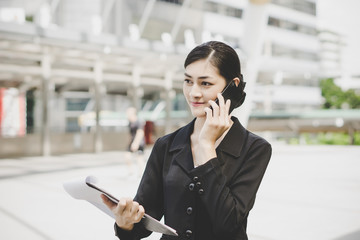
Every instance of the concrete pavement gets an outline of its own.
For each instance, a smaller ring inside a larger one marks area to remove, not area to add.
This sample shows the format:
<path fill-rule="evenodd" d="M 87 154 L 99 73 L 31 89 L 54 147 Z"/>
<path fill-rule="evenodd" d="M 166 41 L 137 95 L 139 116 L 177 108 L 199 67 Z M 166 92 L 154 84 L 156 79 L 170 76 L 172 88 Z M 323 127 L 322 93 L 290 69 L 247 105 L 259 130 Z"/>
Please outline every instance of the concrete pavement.
<path fill-rule="evenodd" d="M 259 190 L 254 208 L 250 213 L 248 226 L 249 240 L 351 240 L 360 239 L 360 147 L 340 146 L 287 146 L 274 144 L 273 149 L 273 156 L 261 186 Z M 116 239 L 113 233 L 113 220 L 85 201 L 72 199 L 63 189 L 62 182 L 82 176 L 95 175 L 101 180 L 101 185 L 118 196 L 133 196 L 139 183 L 139 178 L 129 178 L 127 165 L 124 160 L 124 152 L 106 152 L 98 154 L 80 154 L 46 157 L 34 157 L 14 159 L 0 159 L 0 239 L 9 240 L 21 239 L 34 240 L 61 240 L 84 239 L 90 240 L 107 239 Z M 159 239 L 160 234 L 153 234 L 147 239 Z"/>

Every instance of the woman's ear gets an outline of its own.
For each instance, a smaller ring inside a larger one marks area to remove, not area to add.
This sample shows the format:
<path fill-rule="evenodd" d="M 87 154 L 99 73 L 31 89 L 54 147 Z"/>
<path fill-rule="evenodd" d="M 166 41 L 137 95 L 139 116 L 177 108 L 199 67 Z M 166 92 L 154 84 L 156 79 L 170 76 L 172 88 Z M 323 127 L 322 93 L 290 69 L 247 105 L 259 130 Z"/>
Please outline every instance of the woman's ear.
<path fill-rule="evenodd" d="M 237 77 L 233 79 L 233 80 L 238 88 L 240 81 L 241 80 Z"/>

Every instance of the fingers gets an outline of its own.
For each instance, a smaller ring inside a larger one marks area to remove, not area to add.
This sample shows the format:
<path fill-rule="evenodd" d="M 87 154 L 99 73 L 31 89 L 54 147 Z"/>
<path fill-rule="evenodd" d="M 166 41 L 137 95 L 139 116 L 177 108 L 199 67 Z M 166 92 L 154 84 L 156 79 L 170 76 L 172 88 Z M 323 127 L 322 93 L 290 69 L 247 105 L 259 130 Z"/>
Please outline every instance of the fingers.
<path fill-rule="evenodd" d="M 224 119 L 225 116 L 227 116 L 226 108 L 225 107 L 225 103 L 224 103 L 225 101 L 222 95 L 223 94 L 218 93 L 217 96 L 219 100 L 219 102 L 220 112 L 219 110 L 220 119 Z"/>
<path fill-rule="evenodd" d="M 229 99 L 228 98 L 225 103 L 225 100 L 222 95 L 223 94 L 218 93 L 219 105 L 221 110 L 220 113 L 220 117 L 226 117 L 230 114 L 229 111 L 231 103 L 231 100 Z"/>
<path fill-rule="evenodd" d="M 119 214 L 128 214 L 132 212 L 133 204 L 135 203 L 132 199 L 128 198 L 121 198 L 118 203 L 116 212 Z"/>
<path fill-rule="evenodd" d="M 134 202 L 130 205 L 129 209 L 131 214 L 135 214 L 136 215 L 139 209 L 139 203 L 135 202 Z"/>
<path fill-rule="evenodd" d="M 106 196 L 107 195 L 101 194 L 101 198 L 102 198 L 104 204 L 111 210 L 115 208 L 116 208 L 117 204 L 115 203 Z"/>
<path fill-rule="evenodd" d="M 143 206 L 142 206 L 137 202 L 133 201 L 132 203 L 128 205 L 128 209 L 125 209 L 126 212 L 128 210 L 130 215 L 134 222 L 135 223 L 140 222 L 145 213 Z"/>
<path fill-rule="evenodd" d="M 143 207 L 137 202 L 129 198 L 122 198 L 117 205 L 117 206 L 113 211 L 116 217 L 116 222 L 119 227 L 126 229 L 131 229 L 134 223 L 140 222 L 145 213 L 145 211 Z"/>
<path fill-rule="evenodd" d="M 227 112 L 229 112 L 231 104 L 231 100 L 229 98 L 226 102 L 225 107 L 226 105 Z"/>
<path fill-rule="evenodd" d="M 210 99 L 209 103 L 212 109 L 211 115 L 207 115 L 210 116 L 218 116 L 219 114 L 219 107 L 218 103 L 217 105 L 215 101 L 211 100 Z"/>
<path fill-rule="evenodd" d="M 213 112 L 213 110 L 208 107 L 207 106 L 204 110 L 206 114 L 206 116 L 212 116 Z"/>
<path fill-rule="evenodd" d="M 218 102 L 220 104 L 216 104 L 215 101 L 210 100 L 209 103 L 212 109 L 212 113 L 210 116 L 205 108 L 205 112 L 206 112 L 208 116 L 219 117 L 221 118 L 219 119 L 228 119 L 231 102 L 229 98 L 225 103 L 225 100 L 221 93 L 219 93 L 217 94 Z"/>
<path fill-rule="evenodd" d="M 229 98 L 226 102 L 225 107 L 226 117 L 225 115 L 226 123 L 226 124 L 230 124 L 230 118 L 231 118 L 229 114 L 230 114 L 229 111 L 230 111 L 231 101 Z"/>
<path fill-rule="evenodd" d="M 140 204 L 139 209 L 137 213 L 137 215 L 135 219 L 136 222 L 140 222 L 143 217 L 144 217 L 145 213 L 144 207 L 141 205 Z"/>
<path fill-rule="evenodd" d="M 224 102 L 224 98 L 221 93 L 218 93 L 217 96 L 219 102 L 219 106 L 223 106 L 225 101 Z"/>

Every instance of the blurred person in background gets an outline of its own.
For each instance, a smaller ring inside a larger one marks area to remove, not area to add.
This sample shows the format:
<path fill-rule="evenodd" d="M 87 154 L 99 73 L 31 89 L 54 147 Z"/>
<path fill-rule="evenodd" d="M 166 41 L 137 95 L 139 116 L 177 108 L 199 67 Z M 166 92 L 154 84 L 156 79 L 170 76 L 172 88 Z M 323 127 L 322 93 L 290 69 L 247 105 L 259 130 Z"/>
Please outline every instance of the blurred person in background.
<path fill-rule="evenodd" d="M 245 84 L 242 77 L 239 58 L 233 48 L 221 42 L 211 41 L 198 46 L 189 53 L 184 63 L 185 71 L 184 75 L 183 92 L 194 118 L 190 123 L 174 132 L 158 139 L 154 145 L 136 195 L 134 199 L 128 198 L 122 198 L 117 205 L 110 200 L 106 196 L 102 196 L 104 203 L 112 210 L 116 217 L 115 230 L 117 236 L 121 239 L 141 239 L 152 233 L 144 228 L 142 218 L 145 212 L 157 219 L 164 217 L 164 222 L 178 232 L 178 237 L 163 235 L 161 239 L 230 240 L 244 240 L 248 239 L 246 231 L 248 215 L 254 204 L 257 191 L 261 182 L 271 156 L 271 145 L 264 139 L 250 132 L 243 127 L 236 117 L 230 115 L 230 108 L 231 102 L 236 108 L 241 105 L 246 95 L 244 91 Z M 234 84 L 239 94 L 225 101 L 221 93 L 225 87 Z M 214 101 L 218 97 L 218 104 Z"/>
<path fill-rule="evenodd" d="M 128 166 L 129 172 L 129 176 L 134 178 L 142 174 L 143 167 L 145 142 L 144 131 L 144 125 L 142 121 L 138 117 L 136 108 L 132 107 L 129 107 L 126 112 L 126 115 L 129 122 L 129 127 L 130 139 L 127 150 L 126 155 L 126 161 Z"/>

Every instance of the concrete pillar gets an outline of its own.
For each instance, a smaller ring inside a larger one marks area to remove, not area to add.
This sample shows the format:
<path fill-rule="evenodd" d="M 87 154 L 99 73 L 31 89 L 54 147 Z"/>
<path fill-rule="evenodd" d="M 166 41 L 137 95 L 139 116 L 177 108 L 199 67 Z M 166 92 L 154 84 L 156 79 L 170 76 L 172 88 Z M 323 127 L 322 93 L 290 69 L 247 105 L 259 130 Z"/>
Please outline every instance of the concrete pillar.
<path fill-rule="evenodd" d="M 101 1 L 100 3 L 102 10 L 101 14 L 102 26 L 102 33 L 114 33 L 114 22 L 115 22 L 113 18 L 114 13 L 114 9 L 116 9 L 116 0 L 109 0 L 107 1 Z"/>
<path fill-rule="evenodd" d="M 171 38 L 173 43 L 175 42 L 179 31 L 181 27 L 183 21 L 186 16 L 186 12 L 190 5 L 191 1 L 189 0 L 184 0 L 182 5 L 176 18 L 175 22 L 171 31 Z"/>
<path fill-rule="evenodd" d="M 355 145 L 355 134 L 356 132 L 351 123 L 350 123 L 348 128 L 349 140 L 349 144 L 351 145 Z"/>
<path fill-rule="evenodd" d="M 51 153 L 50 130 L 50 125 L 49 120 L 50 112 L 49 114 L 50 109 L 49 105 L 50 97 L 50 88 L 51 66 L 51 57 L 48 49 L 45 49 L 41 62 L 42 78 L 42 95 L 41 93 L 42 99 L 42 105 L 41 132 L 41 137 L 42 155 L 45 156 L 49 156 Z"/>
<path fill-rule="evenodd" d="M 103 93 L 103 89 L 104 89 L 102 85 L 103 83 L 103 63 L 100 59 L 95 62 L 94 71 L 94 87 L 95 107 L 96 125 L 95 130 L 94 145 L 94 149 L 95 153 L 97 153 L 101 152 L 103 148 L 102 139 L 102 131 L 100 123 L 101 103 L 101 101 Z"/>
<path fill-rule="evenodd" d="M 156 1 L 157 0 L 147 0 L 147 4 L 146 5 L 143 13 L 139 22 L 139 37 L 140 35 L 140 38 L 144 31 L 149 18 L 152 10 Z"/>
<path fill-rule="evenodd" d="M 242 65 L 243 69 L 242 70 L 245 80 L 247 84 L 245 89 L 247 96 L 243 106 L 238 109 L 234 110 L 234 115 L 238 117 L 242 124 L 246 127 L 251 113 L 252 108 L 253 100 L 254 89 L 258 75 L 259 67 L 260 62 L 264 43 L 264 37 L 267 26 L 268 20 L 268 7 L 270 0 L 249 0 L 248 4 L 244 12 L 244 31 L 242 40 L 241 45 L 247 57 L 246 66 L 244 69 L 244 64 Z"/>
<path fill-rule="evenodd" d="M 132 77 L 133 79 L 130 94 L 131 94 L 132 102 L 133 107 L 135 107 L 139 113 L 140 109 L 141 111 L 141 99 L 144 93 L 142 88 L 140 87 L 141 73 L 141 66 L 137 66 L 134 66 L 132 73 Z"/>
<path fill-rule="evenodd" d="M 59 20 L 58 22 L 58 16 L 59 6 L 62 0 L 52 0 L 50 4 L 51 21 L 51 23 L 58 25 Z"/>
<path fill-rule="evenodd" d="M 171 132 L 172 130 L 171 118 L 172 104 L 172 99 L 174 98 L 173 81 L 173 71 L 167 71 L 165 74 L 165 114 L 166 112 L 165 119 L 165 132 L 166 134 Z"/>
<path fill-rule="evenodd" d="M 115 9 L 114 20 L 114 33 L 118 38 L 123 36 L 126 35 L 126 29 L 124 23 L 126 11 L 124 11 L 125 6 L 124 0 L 116 0 L 115 5 Z"/>

